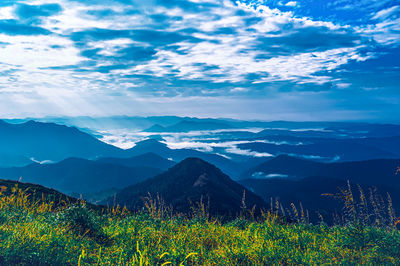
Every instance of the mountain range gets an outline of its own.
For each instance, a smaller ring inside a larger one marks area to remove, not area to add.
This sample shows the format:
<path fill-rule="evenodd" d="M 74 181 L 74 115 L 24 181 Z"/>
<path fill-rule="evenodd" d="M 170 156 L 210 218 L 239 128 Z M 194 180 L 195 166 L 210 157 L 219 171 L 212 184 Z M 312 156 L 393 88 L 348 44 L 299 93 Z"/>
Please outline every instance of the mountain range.
<path fill-rule="evenodd" d="M 326 217 L 339 210 L 340 204 L 330 199 L 321 197 L 321 193 L 335 193 L 339 187 L 347 186 L 347 179 L 354 189 L 358 184 L 367 191 L 369 187 L 377 187 L 384 195 L 387 191 L 392 195 L 393 203 L 400 205 L 400 178 L 395 172 L 400 163 L 400 126 L 383 124 L 312 122 L 252 122 L 224 119 L 206 119 L 171 117 L 115 117 L 111 118 L 59 118 L 64 125 L 46 122 L 24 121 L 0 122 L 0 178 L 28 182 L 42 185 L 69 195 L 82 196 L 96 203 L 110 204 L 111 200 L 134 209 L 143 208 L 142 198 L 149 192 L 154 196 L 161 195 L 168 205 L 172 205 L 177 212 L 188 212 L 192 206 L 201 200 L 207 204 L 210 198 L 210 213 L 231 215 L 242 210 L 242 198 L 245 193 L 246 206 L 265 206 L 265 202 L 278 198 L 283 205 L 298 204 L 302 202 L 303 206 L 311 211 L 315 219 L 316 212 L 323 213 Z M 97 132 L 96 128 L 123 127 L 122 137 L 134 136 L 138 139 L 126 150 L 103 142 L 103 132 Z M 79 121 L 79 128 L 73 126 L 72 121 Z M 181 147 L 194 147 L 173 149 L 171 144 Z M 260 129 L 245 128 L 258 125 Z"/>
<path fill-rule="evenodd" d="M 188 149 L 171 149 L 165 144 L 153 139 L 146 140 L 136 143 L 136 145 L 130 149 L 122 149 L 103 142 L 89 134 L 81 131 L 74 127 L 70 127 L 51 123 L 45 123 L 30 121 L 19 124 L 12 124 L 0 120 L 0 167 L 25 166 L 33 162 L 42 163 L 56 163 L 68 158 L 80 158 L 94 160 L 115 160 L 109 158 L 127 158 L 124 163 L 120 160 L 119 164 L 129 164 L 129 158 L 150 152 L 158 155 L 164 158 L 170 158 L 176 162 L 188 157 L 198 157 L 215 164 L 230 173 L 238 174 L 239 166 L 234 162 L 219 155 Z M 163 162 L 170 166 L 172 164 Z"/>
<path fill-rule="evenodd" d="M 210 121 L 197 121 L 183 120 L 174 125 L 168 126 L 165 127 L 158 124 L 156 124 L 142 131 L 147 132 L 181 132 L 200 131 L 209 130 L 230 129 L 235 128 L 235 127 L 227 123 L 222 122 Z"/>

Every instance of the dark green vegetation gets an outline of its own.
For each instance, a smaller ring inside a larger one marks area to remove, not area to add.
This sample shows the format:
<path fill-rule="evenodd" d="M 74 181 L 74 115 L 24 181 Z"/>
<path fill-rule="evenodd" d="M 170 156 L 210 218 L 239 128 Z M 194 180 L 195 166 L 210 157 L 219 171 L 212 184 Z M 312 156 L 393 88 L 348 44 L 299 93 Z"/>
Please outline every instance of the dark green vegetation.
<path fill-rule="evenodd" d="M 146 212 L 132 213 L 116 209 L 105 212 L 98 212 L 82 204 L 55 207 L 51 201 L 31 201 L 19 188 L 14 188 L 12 193 L 0 195 L 0 265 L 87 265 L 91 264 L 102 265 L 181 265 L 255 265 L 278 264 L 292 265 L 305 264 L 388 264 L 396 265 L 400 263 L 400 233 L 389 224 L 378 227 L 365 225 L 355 219 L 342 226 L 328 227 L 324 225 L 310 225 L 303 222 L 289 224 L 285 223 L 277 216 L 270 212 L 266 213 L 256 221 L 242 217 L 232 221 L 223 223 L 214 219 L 208 219 L 197 212 L 185 218 L 178 216 L 169 217 L 156 210 Z"/>
<path fill-rule="evenodd" d="M 64 202 L 64 204 L 77 203 L 78 199 L 70 197 L 55 190 L 40 185 L 32 184 L 0 179 L 0 190 L 2 196 L 10 196 L 15 194 L 17 186 L 19 190 L 23 191 L 30 201 L 42 201 L 42 198 L 46 199 L 46 201 L 51 201 L 57 205 Z"/>

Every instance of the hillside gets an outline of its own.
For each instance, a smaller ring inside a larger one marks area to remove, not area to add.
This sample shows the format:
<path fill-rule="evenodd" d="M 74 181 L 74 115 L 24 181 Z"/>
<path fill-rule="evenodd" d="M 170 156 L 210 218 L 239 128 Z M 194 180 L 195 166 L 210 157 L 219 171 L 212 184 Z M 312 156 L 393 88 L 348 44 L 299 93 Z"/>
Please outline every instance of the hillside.
<path fill-rule="evenodd" d="M 27 196 L 29 200 L 33 202 L 35 201 L 39 201 L 47 203 L 52 202 L 55 204 L 55 207 L 64 206 L 66 202 L 72 204 L 77 202 L 78 200 L 77 198 L 71 197 L 59 192 L 59 191 L 35 184 L 8 180 L 0 179 L 0 191 L 1 191 L 0 195 L 5 196 L 9 196 L 17 194 L 14 189 L 18 188 Z"/>
<path fill-rule="evenodd" d="M 220 170 L 214 166 L 198 158 L 188 158 L 161 174 L 135 185 L 127 187 L 117 194 L 115 198 L 109 199 L 108 204 L 112 204 L 114 200 L 118 204 L 133 209 L 140 209 L 144 206 L 142 198 L 147 197 L 149 193 L 155 197 L 158 195 L 164 200 L 166 205 L 171 205 L 174 211 L 184 213 L 188 213 L 194 205 L 202 201 L 205 205 L 209 205 L 210 214 L 233 215 L 240 212 L 242 204 L 243 193 L 245 193 L 245 203 L 250 209 L 254 206 L 263 207 L 264 203 L 262 199 L 232 180 Z"/>

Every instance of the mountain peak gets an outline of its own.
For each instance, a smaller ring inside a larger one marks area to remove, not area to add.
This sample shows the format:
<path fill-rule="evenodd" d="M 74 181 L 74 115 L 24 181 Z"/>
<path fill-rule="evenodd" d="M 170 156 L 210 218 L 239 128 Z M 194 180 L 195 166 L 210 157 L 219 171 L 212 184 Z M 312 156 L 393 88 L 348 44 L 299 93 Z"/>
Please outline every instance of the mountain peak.
<path fill-rule="evenodd" d="M 142 198 L 147 196 L 149 192 L 152 195 L 160 195 L 167 205 L 172 205 L 174 210 L 181 213 L 185 213 L 190 212 L 193 203 L 199 202 L 203 199 L 209 199 L 210 205 L 210 213 L 221 215 L 233 215 L 239 213 L 241 208 L 243 193 L 245 193 L 246 206 L 253 206 L 262 207 L 264 204 L 263 200 L 231 179 L 215 166 L 201 159 L 192 157 L 185 159 L 167 171 L 155 177 L 149 179 L 141 183 L 128 187 L 117 194 L 116 199 L 118 204 L 127 206 L 132 209 L 139 209 L 143 207 L 143 202 Z"/>
<path fill-rule="evenodd" d="M 218 170 L 219 170 L 218 168 L 211 164 L 205 161 L 204 160 L 197 157 L 188 157 L 180 162 L 177 166 L 188 165 L 199 167 L 212 167 Z"/>
<path fill-rule="evenodd" d="M 145 132 L 162 132 L 166 131 L 166 128 L 163 126 L 159 124 L 154 124 L 154 125 L 142 131 Z"/>
<path fill-rule="evenodd" d="M 185 159 L 167 171 L 168 175 L 176 178 L 175 182 L 189 182 L 193 184 L 197 182 L 204 183 L 210 184 L 208 183 L 212 182 L 229 182 L 230 178 L 226 175 L 219 169 L 215 166 L 199 158 L 195 157 L 190 157 Z M 183 178 L 185 180 L 179 180 Z"/>

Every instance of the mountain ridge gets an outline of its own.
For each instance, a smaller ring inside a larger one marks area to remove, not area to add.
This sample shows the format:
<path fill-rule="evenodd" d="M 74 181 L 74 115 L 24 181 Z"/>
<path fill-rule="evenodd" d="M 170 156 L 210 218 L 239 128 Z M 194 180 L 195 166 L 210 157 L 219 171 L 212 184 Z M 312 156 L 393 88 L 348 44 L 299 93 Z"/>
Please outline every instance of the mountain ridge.
<path fill-rule="evenodd" d="M 23 167 L 0 168 L 0 177 L 12 180 L 17 180 L 22 177 L 22 181 L 39 184 L 55 189 L 64 193 L 75 193 L 82 194 L 90 192 L 95 192 L 110 188 L 121 188 L 141 181 L 152 176 L 159 174 L 163 170 L 150 167 L 128 167 L 120 165 L 104 163 L 78 158 L 68 158 L 57 163 L 49 164 L 43 164 L 33 163 L 27 166 Z"/>
<path fill-rule="evenodd" d="M 287 155 L 280 155 L 261 164 L 247 171 L 241 175 L 241 179 L 251 178 L 255 173 L 263 173 L 266 177 L 269 174 L 276 174 L 287 175 L 289 179 L 296 180 L 312 176 L 322 176 L 340 179 L 362 184 L 376 185 L 378 184 L 395 186 L 400 188 L 400 180 L 396 175 L 395 171 L 400 163 L 400 159 L 379 159 L 359 161 L 349 162 L 341 162 L 325 163 L 292 157 Z"/>
<path fill-rule="evenodd" d="M 115 197 L 108 200 L 104 203 L 109 204 L 113 204 L 114 200 L 122 206 L 126 206 L 132 209 L 139 209 L 144 207 L 143 202 L 141 198 L 148 196 L 148 193 L 153 196 L 159 195 L 164 200 L 167 205 L 172 205 L 174 210 L 178 212 L 185 213 L 190 212 L 192 205 L 202 200 L 206 205 L 210 202 L 210 213 L 217 214 L 231 215 L 240 212 L 244 193 L 247 206 L 251 208 L 255 205 L 260 208 L 265 205 L 264 201 L 253 193 L 231 179 L 215 166 L 198 158 L 187 158 L 165 172 L 135 185 L 130 186 L 117 193 Z"/>

